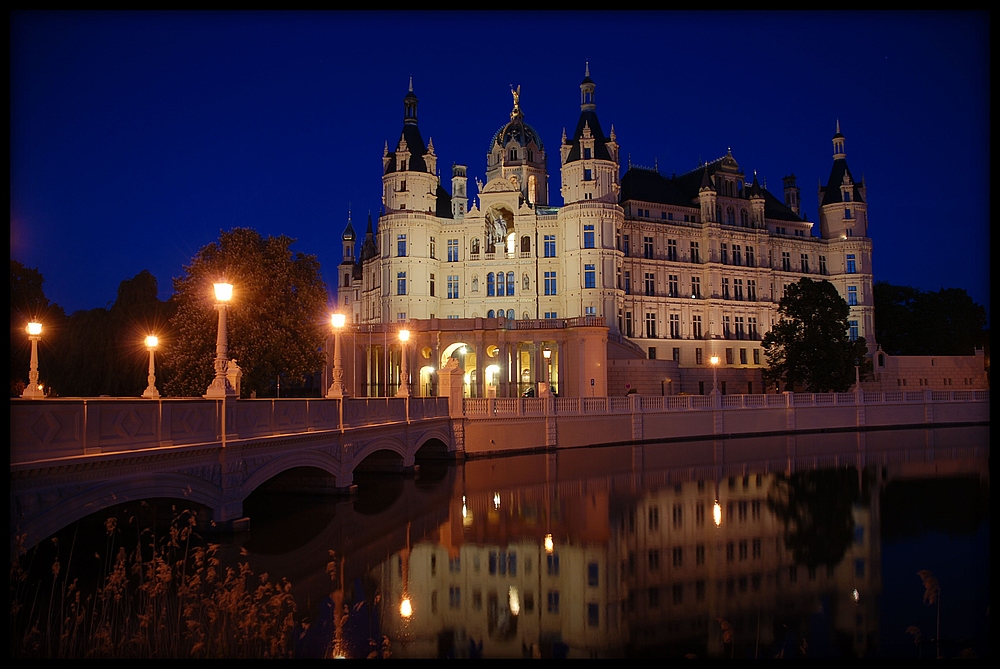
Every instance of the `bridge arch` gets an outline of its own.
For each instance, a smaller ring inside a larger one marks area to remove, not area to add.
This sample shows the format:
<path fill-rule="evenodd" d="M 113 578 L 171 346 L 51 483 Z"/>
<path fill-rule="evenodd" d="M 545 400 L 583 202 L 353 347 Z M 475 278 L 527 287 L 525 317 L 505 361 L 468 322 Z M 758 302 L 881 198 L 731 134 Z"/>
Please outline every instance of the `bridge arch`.
<path fill-rule="evenodd" d="M 265 462 L 248 474 L 241 487 L 241 501 L 245 500 L 251 493 L 266 482 L 287 471 L 299 468 L 311 468 L 318 469 L 328 474 L 340 483 L 343 472 L 343 467 L 337 459 L 323 451 L 317 450 L 305 450 L 301 451 L 291 451 Z"/>
<path fill-rule="evenodd" d="M 217 516 L 222 503 L 218 484 L 193 475 L 177 472 L 158 472 L 153 474 L 129 479 L 117 479 L 101 483 L 71 496 L 59 499 L 58 503 L 49 505 L 39 513 L 30 514 L 27 509 L 22 509 L 26 517 L 20 531 L 26 534 L 25 548 L 30 548 L 72 524 L 90 515 L 126 502 L 159 498 L 185 500 L 207 507 L 213 516 Z"/>

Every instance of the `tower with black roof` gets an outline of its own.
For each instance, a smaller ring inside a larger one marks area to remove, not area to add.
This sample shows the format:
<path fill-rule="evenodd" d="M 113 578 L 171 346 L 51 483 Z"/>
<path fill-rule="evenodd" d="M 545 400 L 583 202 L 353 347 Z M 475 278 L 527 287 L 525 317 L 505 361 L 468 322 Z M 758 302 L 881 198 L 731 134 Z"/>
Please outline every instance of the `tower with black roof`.
<path fill-rule="evenodd" d="M 564 131 L 560 149 L 561 167 L 561 192 L 564 202 L 558 216 L 565 257 L 566 315 L 603 316 L 612 332 L 619 333 L 618 320 L 612 316 L 616 313 L 618 276 L 620 263 L 616 240 L 624 218 L 623 211 L 619 203 L 619 149 L 613 128 L 609 137 L 604 133 L 596 111 L 596 83 L 591 79 L 588 62 L 580 88 L 581 93 L 580 114 L 572 138 L 567 138 Z"/>
<path fill-rule="evenodd" d="M 832 139 L 833 147 L 833 166 L 826 186 L 820 186 L 818 196 L 820 204 L 820 228 L 822 238 L 833 239 L 844 237 L 867 237 L 867 211 L 866 190 L 863 180 L 859 184 L 854 178 L 846 161 L 845 138 L 841 133 L 838 119 L 836 126 L 836 131 Z"/>
<path fill-rule="evenodd" d="M 414 92 L 411 77 L 408 91 L 404 98 L 404 114 L 403 127 L 394 149 L 391 153 L 386 142 L 383 154 L 383 205 L 387 213 L 399 211 L 435 212 L 437 208 L 438 179 L 436 175 L 436 157 L 433 146 L 433 140 L 425 144 L 418 126 L 417 109 L 418 99 Z"/>
<path fill-rule="evenodd" d="M 588 200 L 607 202 L 617 204 L 620 190 L 619 175 L 619 150 L 613 127 L 610 136 L 605 136 L 597 115 L 595 98 L 596 84 L 591 78 L 587 62 L 584 78 L 580 85 L 581 94 L 580 115 L 572 138 L 568 139 L 564 132 L 560 150 L 561 164 L 561 193 L 565 204 Z"/>

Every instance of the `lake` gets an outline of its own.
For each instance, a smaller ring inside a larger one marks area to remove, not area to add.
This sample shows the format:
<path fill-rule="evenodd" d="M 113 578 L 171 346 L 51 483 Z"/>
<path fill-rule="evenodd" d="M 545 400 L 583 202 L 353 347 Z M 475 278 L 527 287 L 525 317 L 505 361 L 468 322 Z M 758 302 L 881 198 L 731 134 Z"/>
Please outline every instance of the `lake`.
<path fill-rule="evenodd" d="M 114 572 L 108 557 L 141 542 L 143 568 L 130 576 L 149 592 L 159 567 L 165 591 L 188 582 L 195 570 L 193 546 L 211 545 L 206 559 L 248 574 L 236 612 L 254 620 L 249 638 L 215 643 L 205 634 L 197 653 L 210 656 L 381 657 L 591 657 L 848 658 L 989 657 L 989 427 L 978 426 L 915 430 L 881 430 L 615 446 L 449 463 L 423 462 L 417 475 L 357 474 L 358 493 L 349 497 L 304 497 L 277 482 L 254 493 L 244 504 L 252 530 L 230 537 L 184 536 L 183 501 L 132 503 L 91 515 L 23 556 L 24 579 L 12 579 L 12 602 L 23 602 L 12 627 L 13 657 L 84 655 L 88 636 L 104 642 L 97 656 L 169 656 L 173 649 L 194 647 L 183 631 L 218 625 L 219 605 L 203 616 L 204 597 L 193 607 L 198 623 L 184 622 L 191 605 L 136 595 L 132 602 L 159 623 L 160 633 L 97 620 L 117 610 L 109 603 L 88 608 L 86 592 L 102 583 L 106 602 Z M 38 612 L 69 608 L 65 591 L 85 593 L 75 642 L 57 641 L 58 619 Z M 155 557 L 162 542 L 173 543 L 174 577 Z M 722 448 L 726 466 L 704 466 Z M 52 566 L 58 556 L 61 568 L 53 587 Z M 740 452 L 746 461 L 733 465 L 732 452 Z M 128 580 L 125 558 L 119 580 Z"/>

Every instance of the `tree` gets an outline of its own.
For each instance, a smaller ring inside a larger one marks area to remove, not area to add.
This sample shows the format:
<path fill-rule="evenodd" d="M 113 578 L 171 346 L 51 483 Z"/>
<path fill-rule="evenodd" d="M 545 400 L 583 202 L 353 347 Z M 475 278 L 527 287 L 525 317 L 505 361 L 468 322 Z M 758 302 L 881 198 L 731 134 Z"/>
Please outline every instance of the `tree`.
<path fill-rule="evenodd" d="M 229 360 L 236 359 L 243 372 L 242 391 L 245 396 L 254 391 L 264 396 L 279 373 L 294 383 L 321 369 L 324 363 L 323 346 L 326 336 L 328 294 L 316 256 L 290 251 L 294 239 L 284 236 L 263 238 L 253 229 L 237 228 L 222 234 L 219 240 L 202 248 L 185 269 L 186 275 L 174 280 L 176 312 L 171 320 L 172 340 L 164 346 L 165 392 L 172 396 L 198 396 L 203 394 L 213 378 L 218 320 L 213 293 L 213 284 L 224 278 L 235 286 L 227 317 Z"/>
<path fill-rule="evenodd" d="M 146 334 L 156 334 L 162 342 L 169 341 L 168 321 L 172 311 L 172 303 L 158 300 L 157 280 L 147 269 L 120 283 L 116 300 L 110 309 L 100 308 L 75 312 L 68 318 L 60 352 L 61 365 L 58 381 L 53 381 L 61 394 L 88 397 L 106 395 L 127 397 L 140 395 L 147 386 L 148 353 L 143 343 Z M 157 365 L 157 385 L 162 387 L 159 365 Z"/>
<path fill-rule="evenodd" d="M 964 289 L 942 289 L 936 292 L 926 292 L 909 286 L 897 286 L 880 280 L 873 285 L 876 339 L 883 350 L 890 355 L 971 355 L 976 348 L 985 348 L 989 341 L 985 308 L 974 302 Z"/>
<path fill-rule="evenodd" d="M 860 366 L 863 375 L 871 366 L 871 362 L 866 356 L 866 344 L 863 336 L 854 341 L 849 338 L 848 323 L 849 307 L 829 281 L 814 281 L 805 277 L 790 286 L 779 304 L 779 320 L 762 341 L 768 365 L 763 374 L 765 385 L 784 383 L 785 390 L 790 391 L 799 384 L 808 392 L 846 392 L 855 384 L 855 366 Z"/>

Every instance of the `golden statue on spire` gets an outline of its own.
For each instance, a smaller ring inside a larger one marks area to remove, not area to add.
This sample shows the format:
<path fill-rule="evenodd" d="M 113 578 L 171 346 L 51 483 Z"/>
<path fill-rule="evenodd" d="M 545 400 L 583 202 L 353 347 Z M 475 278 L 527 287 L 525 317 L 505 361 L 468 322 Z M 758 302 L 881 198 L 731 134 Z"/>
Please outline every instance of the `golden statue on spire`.
<path fill-rule="evenodd" d="M 519 107 L 520 85 L 518 85 L 516 89 L 511 84 L 511 91 L 513 98 L 514 102 L 514 106 L 511 115 L 512 120 L 521 115 L 521 111 Z"/>

